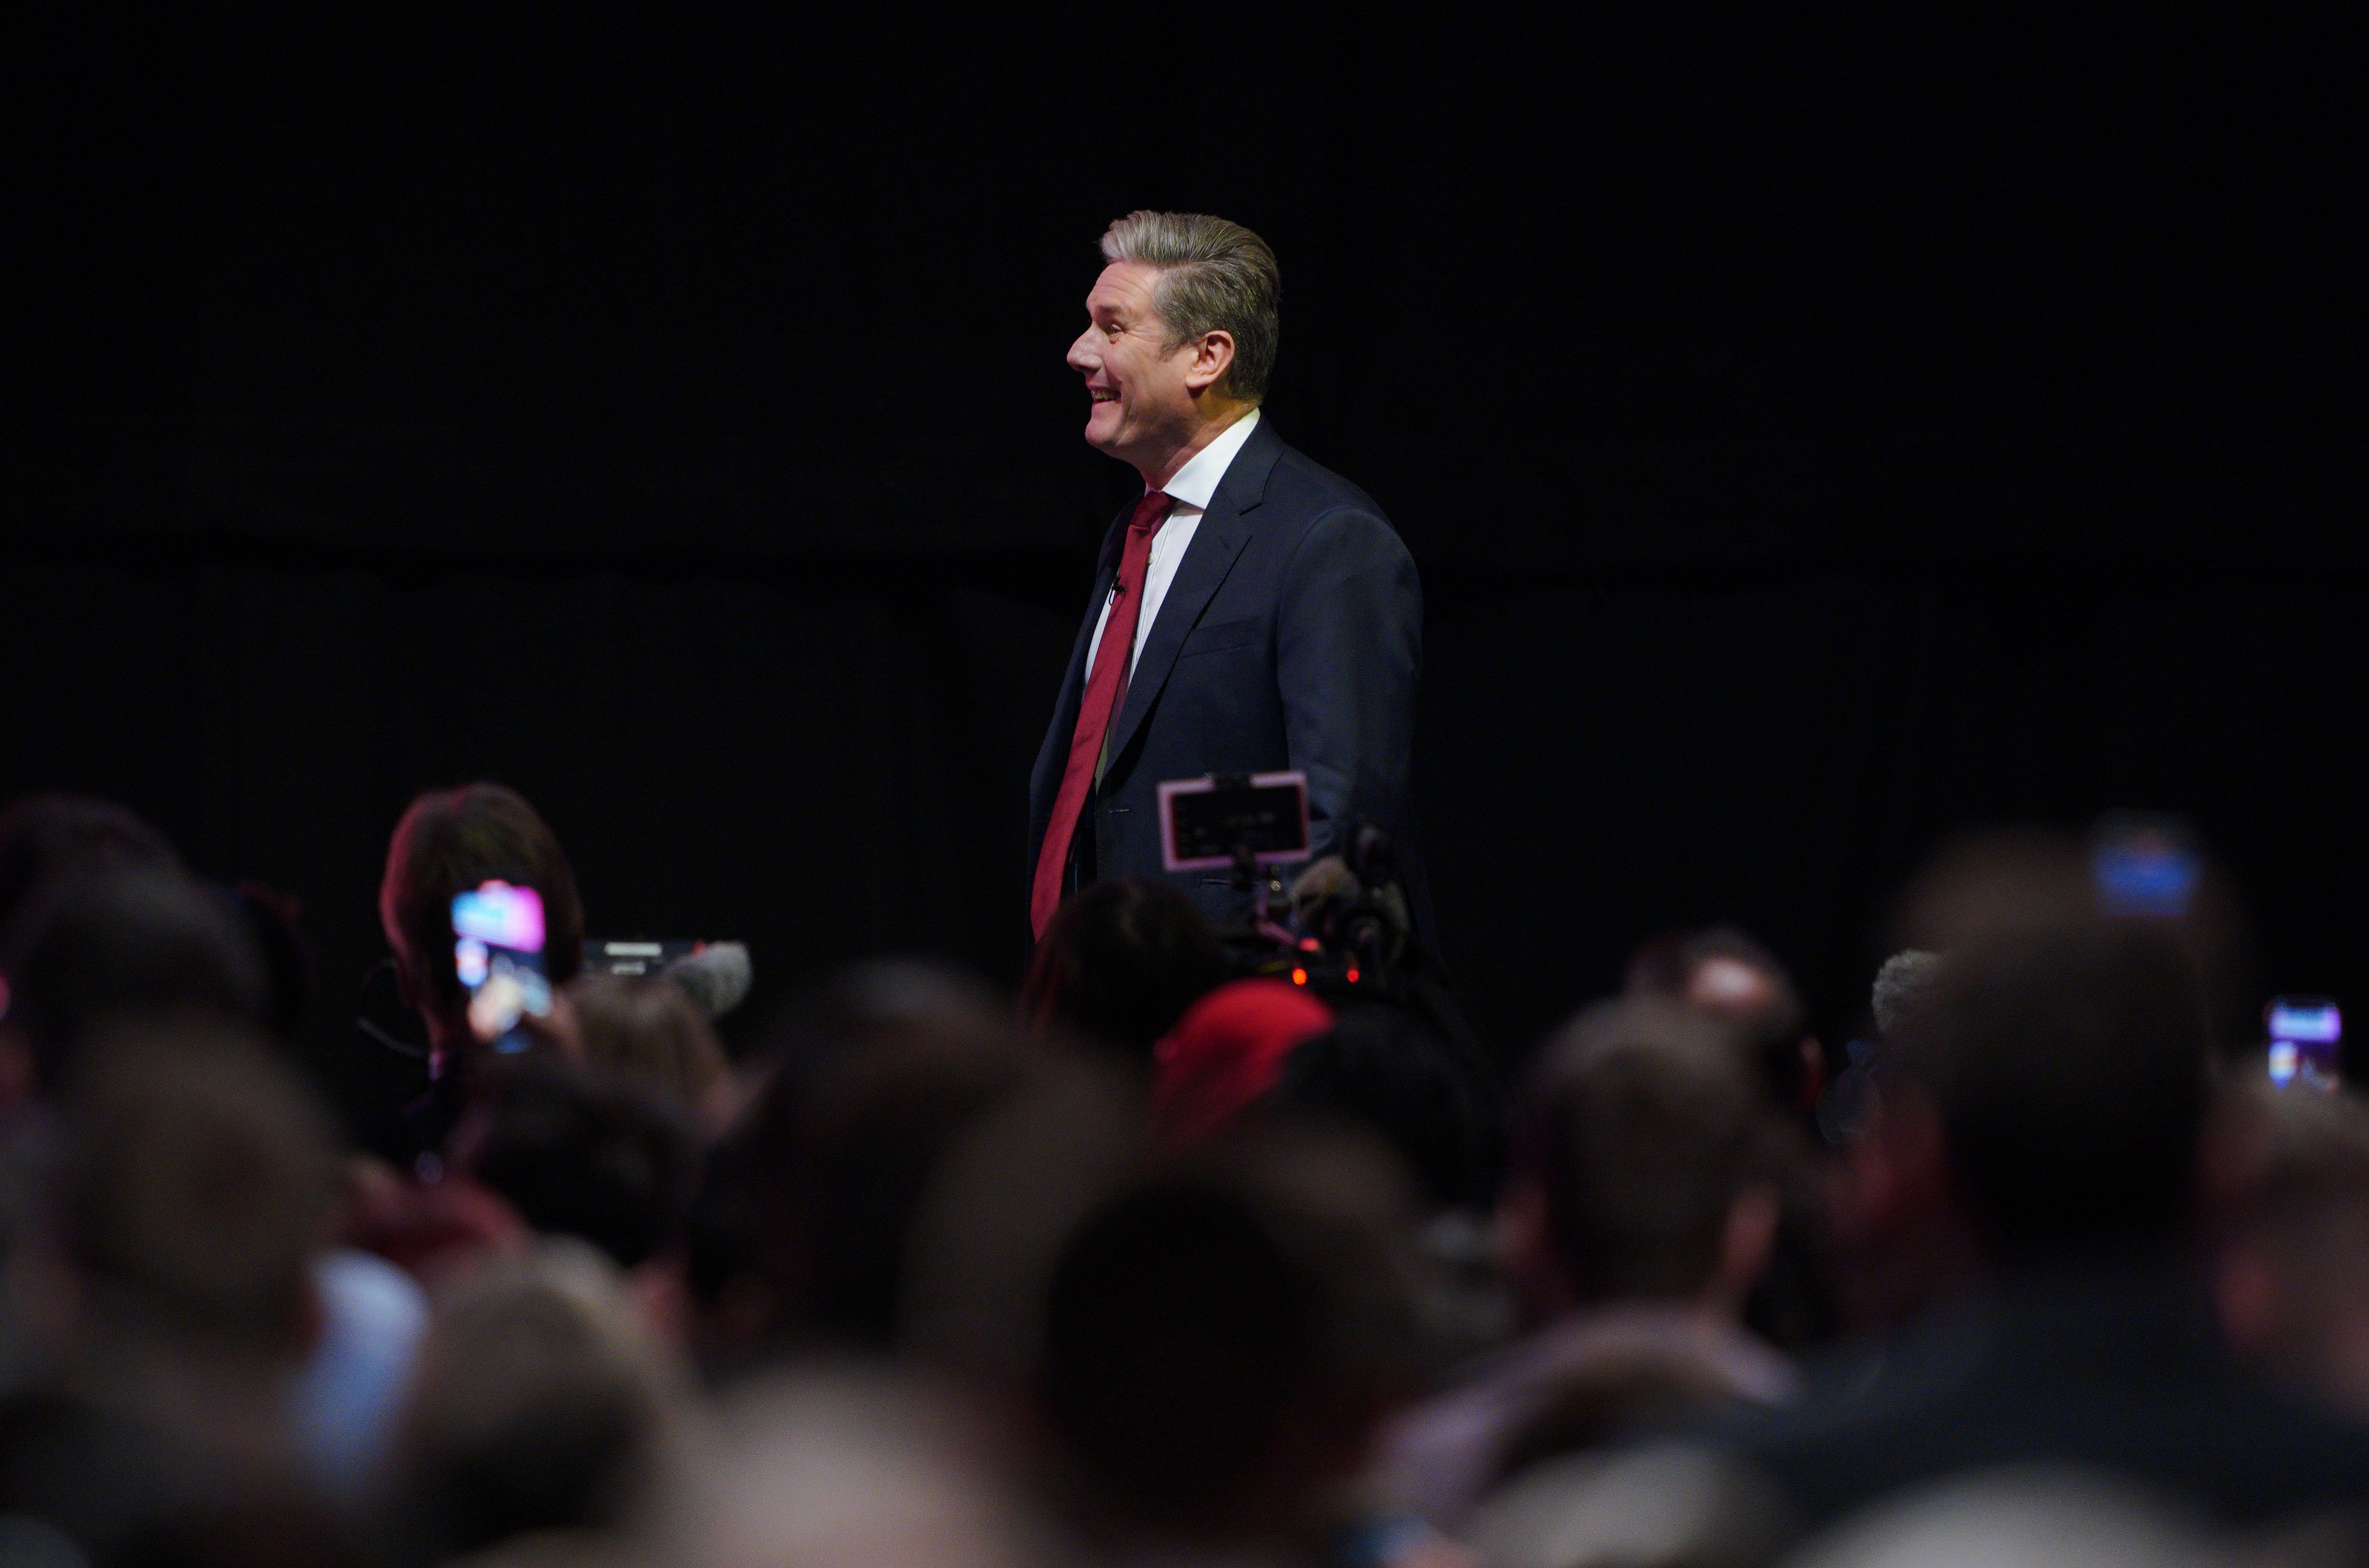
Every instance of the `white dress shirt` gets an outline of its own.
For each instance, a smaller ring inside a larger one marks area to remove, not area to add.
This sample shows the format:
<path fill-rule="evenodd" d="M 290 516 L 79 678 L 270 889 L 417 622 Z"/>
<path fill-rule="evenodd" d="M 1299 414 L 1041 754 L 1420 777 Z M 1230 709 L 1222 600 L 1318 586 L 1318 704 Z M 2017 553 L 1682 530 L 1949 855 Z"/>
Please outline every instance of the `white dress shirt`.
<path fill-rule="evenodd" d="M 1253 408 L 1222 431 L 1179 470 L 1162 489 L 1176 502 L 1151 539 L 1143 594 L 1128 664 L 1130 679 L 1170 587 L 1220 480 L 1257 425 L 1260 410 Z M 1112 596 L 1106 596 L 1090 642 L 1084 670 L 1090 678 L 1111 609 Z"/>

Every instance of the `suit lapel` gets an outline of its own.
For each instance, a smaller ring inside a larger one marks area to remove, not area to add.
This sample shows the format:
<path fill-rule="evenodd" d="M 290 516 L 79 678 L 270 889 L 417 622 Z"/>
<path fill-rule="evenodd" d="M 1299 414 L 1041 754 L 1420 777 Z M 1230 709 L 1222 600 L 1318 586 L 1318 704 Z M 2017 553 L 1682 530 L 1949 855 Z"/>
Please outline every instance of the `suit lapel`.
<path fill-rule="evenodd" d="M 1283 448 L 1271 422 L 1263 418 L 1219 482 L 1156 616 L 1152 631 L 1134 669 L 1117 723 L 1111 735 L 1106 754 L 1116 762 L 1134 738 L 1172 671 L 1185 636 L 1196 626 L 1254 529 L 1249 516 L 1263 500 L 1266 481 Z"/>

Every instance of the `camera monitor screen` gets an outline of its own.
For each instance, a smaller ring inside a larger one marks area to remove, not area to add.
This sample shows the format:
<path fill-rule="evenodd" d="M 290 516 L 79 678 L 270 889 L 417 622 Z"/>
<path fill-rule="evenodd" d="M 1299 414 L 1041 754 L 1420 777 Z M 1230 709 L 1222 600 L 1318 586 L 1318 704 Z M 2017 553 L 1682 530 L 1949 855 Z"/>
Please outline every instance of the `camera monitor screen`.
<path fill-rule="evenodd" d="M 1237 847 L 1247 847 L 1260 864 L 1302 860 L 1310 853 L 1306 773 L 1296 771 L 1162 782 L 1158 788 L 1164 864 L 1171 872 L 1230 867 Z"/>
<path fill-rule="evenodd" d="M 2339 1061 L 2341 1039 L 2340 1015 L 2337 1005 L 2325 998 L 2275 998 L 2265 1010 L 2269 1041 L 2269 1076 L 2279 1088 L 2297 1085 L 2333 1091 L 2340 1084 Z"/>
<path fill-rule="evenodd" d="M 583 966 L 586 972 L 628 978 L 657 975 L 679 960 L 694 956 L 707 944 L 693 939 L 648 940 L 589 937 L 585 938 Z"/>
<path fill-rule="evenodd" d="M 454 898 L 452 907 L 457 974 L 469 994 L 467 1015 L 474 1035 L 498 1052 L 514 1053 L 526 1050 L 532 1042 L 518 1026 L 522 1014 L 542 1017 L 550 1012 L 552 996 L 544 964 L 544 910 L 537 891 L 494 879 Z"/>

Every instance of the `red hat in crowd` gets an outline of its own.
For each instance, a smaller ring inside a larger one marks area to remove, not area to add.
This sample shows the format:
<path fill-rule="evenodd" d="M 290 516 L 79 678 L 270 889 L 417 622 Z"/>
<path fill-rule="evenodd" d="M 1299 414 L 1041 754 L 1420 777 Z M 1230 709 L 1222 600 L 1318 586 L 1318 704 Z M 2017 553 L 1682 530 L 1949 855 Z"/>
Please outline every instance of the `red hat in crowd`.
<path fill-rule="evenodd" d="M 1173 1152 L 1207 1142 L 1274 1086 L 1292 1048 L 1332 1029 L 1333 1011 L 1303 988 L 1275 979 L 1253 979 L 1229 982 L 1196 1002 L 1155 1047 L 1151 1108 L 1154 1135 L 1163 1151 Z"/>

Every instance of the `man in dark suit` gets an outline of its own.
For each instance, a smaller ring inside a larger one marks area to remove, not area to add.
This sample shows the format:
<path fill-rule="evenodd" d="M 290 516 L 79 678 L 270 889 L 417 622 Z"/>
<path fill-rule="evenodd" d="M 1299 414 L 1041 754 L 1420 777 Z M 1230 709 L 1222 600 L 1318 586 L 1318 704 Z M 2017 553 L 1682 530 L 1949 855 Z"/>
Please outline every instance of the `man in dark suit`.
<path fill-rule="evenodd" d="M 1032 932 L 1040 935 L 1063 896 L 1093 882 L 1127 875 L 1163 876 L 1155 792 L 1162 780 L 1293 769 L 1308 773 L 1312 853 L 1335 853 L 1361 822 L 1404 836 L 1422 616 L 1420 582 L 1408 552 L 1369 497 L 1285 444 L 1259 409 L 1276 352 L 1279 278 L 1272 250 L 1246 228 L 1211 216 L 1139 212 L 1115 223 L 1101 242 L 1106 264 L 1086 302 L 1091 323 L 1068 352 L 1093 399 L 1085 439 L 1140 472 L 1145 494 L 1114 522 L 1031 788 Z M 1214 916 L 1230 906 L 1225 876 L 1174 876 Z M 1419 868 L 1402 842 L 1401 863 L 1420 905 Z"/>

